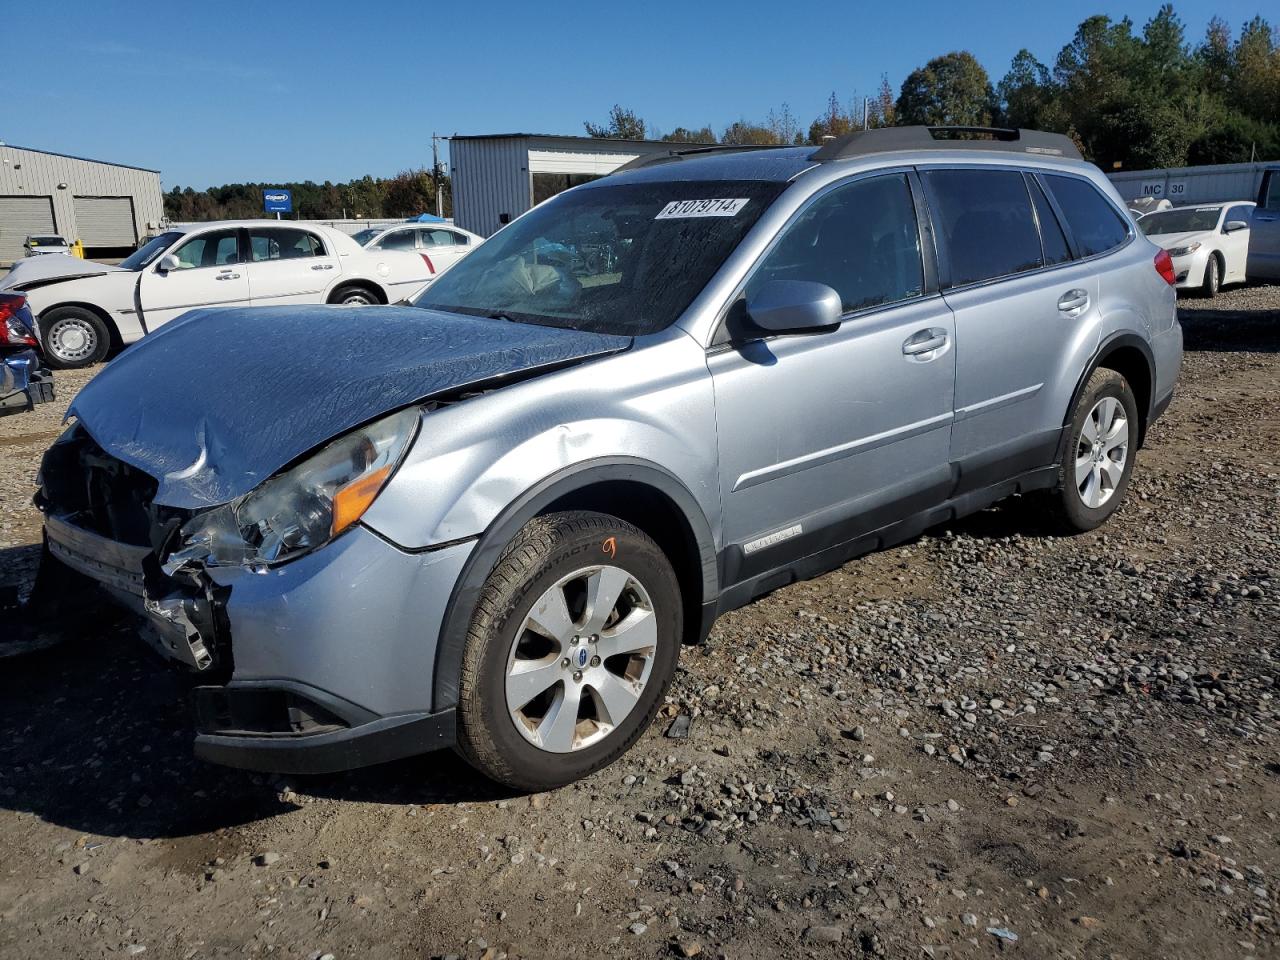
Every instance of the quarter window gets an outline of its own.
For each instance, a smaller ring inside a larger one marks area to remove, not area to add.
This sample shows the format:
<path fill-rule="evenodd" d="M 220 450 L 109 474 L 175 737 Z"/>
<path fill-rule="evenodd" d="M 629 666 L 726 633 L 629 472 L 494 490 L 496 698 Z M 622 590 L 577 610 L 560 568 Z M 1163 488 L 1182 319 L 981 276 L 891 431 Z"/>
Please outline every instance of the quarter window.
<path fill-rule="evenodd" d="M 214 231 L 194 237 L 175 251 L 181 269 L 189 269 L 238 263 L 238 239 L 236 230 Z"/>
<path fill-rule="evenodd" d="M 1053 265 L 1069 261 L 1071 256 L 1062 228 L 1051 206 L 1035 178 L 1028 176 L 1028 188 L 1031 194 L 1038 221 L 1042 244 L 1043 262 L 1047 265 Z"/>
<path fill-rule="evenodd" d="M 269 228 L 250 228 L 249 235 L 253 262 L 257 262 L 312 257 L 325 255 L 324 247 L 319 238 L 307 232 L 286 228 L 267 227 Z"/>
<path fill-rule="evenodd" d="M 902 175 L 890 175 L 861 180 L 831 190 L 811 204 L 786 230 L 745 287 L 748 298 L 767 280 L 800 280 L 824 283 L 839 292 L 845 313 L 919 296 L 925 287 L 916 216 L 907 179 Z"/>
<path fill-rule="evenodd" d="M 1090 182 L 1080 178 L 1057 175 L 1045 175 L 1044 178 L 1063 212 L 1080 256 L 1087 257 L 1103 253 L 1121 245 L 1129 235 L 1129 227 L 1116 210 Z"/>
<path fill-rule="evenodd" d="M 1020 273 L 1041 266 L 1041 242 L 1032 213 L 1031 200 L 1022 174 L 1016 170 L 932 170 L 924 174 L 930 190 L 931 201 L 950 264 L 950 286 L 960 286 Z"/>

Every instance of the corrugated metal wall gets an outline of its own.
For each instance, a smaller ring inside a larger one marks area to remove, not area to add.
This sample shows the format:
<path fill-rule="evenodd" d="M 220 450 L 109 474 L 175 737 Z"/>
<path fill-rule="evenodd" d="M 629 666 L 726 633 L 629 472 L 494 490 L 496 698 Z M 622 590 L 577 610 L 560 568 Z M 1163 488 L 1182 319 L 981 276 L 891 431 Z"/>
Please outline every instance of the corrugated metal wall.
<path fill-rule="evenodd" d="M 528 137 L 504 137 L 496 138 L 451 140 L 449 148 L 455 222 L 458 226 L 484 237 L 490 236 L 501 227 L 500 216 L 507 213 L 513 219 L 530 208 L 532 199 L 530 173 L 528 167 Z"/>
<path fill-rule="evenodd" d="M 133 236 L 140 238 L 155 230 L 149 224 L 158 224 L 164 216 L 159 172 L 4 145 L 0 145 L 0 196 L 52 196 L 56 230 L 72 242 L 80 236 L 74 209 L 75 197 L 126 197 L 131 198 L 133 210 Z M 0 232 L 6 226 L 0 222 Z"/>
<path fill-rule="evenodd" d="M 1108 175 L 1123 199 L 1127 201 L 1149 196 L 1170 200 L 1175 206 L 1179 205 L 1237 200 L 1256 200 L 1260 186 L 1263 170 L 1277 164 L 1259 163 L 1239 163 L 1153 170 L 1125 171 Z"/>

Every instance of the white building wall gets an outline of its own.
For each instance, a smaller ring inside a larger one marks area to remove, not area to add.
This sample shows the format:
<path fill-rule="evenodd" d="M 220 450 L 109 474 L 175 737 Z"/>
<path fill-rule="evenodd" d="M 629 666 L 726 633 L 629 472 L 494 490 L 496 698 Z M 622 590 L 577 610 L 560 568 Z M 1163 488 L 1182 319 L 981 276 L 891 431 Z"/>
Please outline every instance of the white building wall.
<path fill-rule="evenodd" d="M 1259 162 L 1120 172 L 1107 175 L 1125 201 L 1150 196 L 1169 200 L 1176 206 L 1180 205 L 1237 200 L 1256 200 L 1264 169 L 1277 165 Z"/>
<path fill-rule="evenodd" d="M 52 200 L 57 231 L 72 242 L 78 237 L 73 197 L 128 197 L 132 199 L 135 235 L 139 239 L 155 229 L 164 216 L 159 172 L 4 145 L 0 145 L 0 196 L 50 196 Z"/>
<path fill-rule="evenodd" d="M 449 141 L 455 223 L 486 238 L 501 228 L 500 216 L 507 213 L 513 220 L 532 206 L 532 174 L 537 173 L 604 176 L 642 155 L 665 154 L 674 149 L 695 147 L 699 145 L 648 141 L 634 141 L 524 134 L 498 137 L 453 138 Z"/>

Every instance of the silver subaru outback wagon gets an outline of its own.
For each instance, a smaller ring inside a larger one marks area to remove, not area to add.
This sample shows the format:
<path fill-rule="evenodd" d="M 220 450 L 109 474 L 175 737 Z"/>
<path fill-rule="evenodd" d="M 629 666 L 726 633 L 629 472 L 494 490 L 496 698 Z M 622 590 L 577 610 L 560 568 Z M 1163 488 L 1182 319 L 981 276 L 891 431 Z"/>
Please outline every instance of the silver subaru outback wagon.
<path fill-rule="evenodd" d="M 72 424 L 44 457 L 37 502 L 45 514 L 46 556 L 35 593 L 65 598 L 91 581 L 142 616 L 153 645 L 203 678 L 195 691 L 196 753 L 226 765 L 287 772 L 328 772 L 453 745 L 487 776 L 521 789 L 546 789 L 584 776 L 618 758 L 646 729 L 668 689 L 682 644 L 704 640 L 719 613 L 1014 494 L 1036 492 L 1066 532 L 1094 529 L 1121 506 L 1145 432 L 1171 399 L 1182 351 L 1169 257 L 1137 231 L 1107 180 L 1062 136 L 1025 131 L 901 128 L 855 134 L 820 147 L 674 153 L 566 192 L 515 220 L 406 306 L 199 310 L 165 327 L 109 364 L 75 399 Z"/>

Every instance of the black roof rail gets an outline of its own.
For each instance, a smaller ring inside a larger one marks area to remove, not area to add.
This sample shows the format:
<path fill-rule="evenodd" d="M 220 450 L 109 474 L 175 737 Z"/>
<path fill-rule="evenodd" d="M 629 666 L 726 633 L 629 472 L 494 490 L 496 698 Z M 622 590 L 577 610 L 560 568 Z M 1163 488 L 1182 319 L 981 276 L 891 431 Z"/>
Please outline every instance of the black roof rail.
<path fill-rule="evenodd" d="M 777 145 L 720 144 L 681 149 L 673 149 L 663 152 L 642 155 L 616 169 L 613 173 L 619 173 L 639 169 L 656 164 L 675 161 L 690 157 L 700 156 L 712 153 L 722 153 L 752 151 L 763 149 L 776 149 Z"/>
<path fill-rule="evenodd" d="M 1073 159 L 1083 159 L 1075 143 L 1065 135 L 1032 130 L 976 126 L 902 126 L 879 128 L 851 133 L 826 143 L 810 155 L 810 159 L 820 162 L 844 159 L 891 151 L 908 150 L 968 150 L 1016 152 Z"/>

